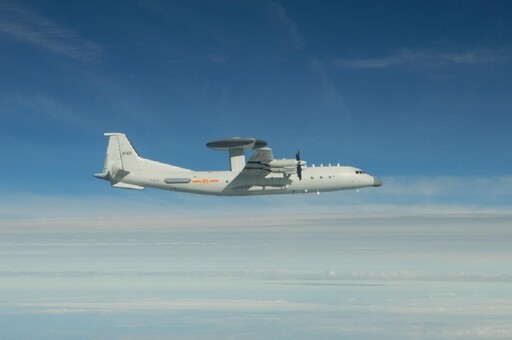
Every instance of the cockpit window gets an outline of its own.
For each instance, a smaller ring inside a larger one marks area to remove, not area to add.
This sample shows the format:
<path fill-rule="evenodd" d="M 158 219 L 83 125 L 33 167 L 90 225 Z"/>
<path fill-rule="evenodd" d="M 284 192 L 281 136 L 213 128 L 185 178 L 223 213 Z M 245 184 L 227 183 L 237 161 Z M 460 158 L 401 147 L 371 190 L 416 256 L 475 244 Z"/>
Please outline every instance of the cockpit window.
<path fill-rule="evenodd" d="M 361 170 L 356 170 L 355 173 L 358 174 L 365 174 L 365 172 Z"/>

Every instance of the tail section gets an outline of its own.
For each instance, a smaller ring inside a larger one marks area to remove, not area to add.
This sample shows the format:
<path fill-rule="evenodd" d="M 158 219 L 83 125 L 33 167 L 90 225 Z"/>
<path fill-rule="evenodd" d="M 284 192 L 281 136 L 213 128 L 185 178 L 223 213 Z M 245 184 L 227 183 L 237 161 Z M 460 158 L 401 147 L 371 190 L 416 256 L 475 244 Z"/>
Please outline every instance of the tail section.
<path fill-rule="evenodd" d="M 105 136 L 109 136 L 107 151 L 102 173 L 95 174 L 95 177 L 111 181 L 111 184 L 116 187 L 135 189 L 143 189 L 143 187 L 121 182 L 123 178 L 127 176 L 131 172 L 140 169 L 141 159 L 129 141 L 125 134 L 121 133 L 105 133 Z"/>

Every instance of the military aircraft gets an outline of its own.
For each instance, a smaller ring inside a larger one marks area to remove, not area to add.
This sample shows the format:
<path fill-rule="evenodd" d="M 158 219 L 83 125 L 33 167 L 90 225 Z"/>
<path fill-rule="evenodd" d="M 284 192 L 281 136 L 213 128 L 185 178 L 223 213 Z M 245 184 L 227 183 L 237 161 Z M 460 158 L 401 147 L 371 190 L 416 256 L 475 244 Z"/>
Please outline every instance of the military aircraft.
<path fill-rule="evenodd" d="M 137 189 L 152 188 L 191 193 L 222 196 L 238 196 L 272 194 L 316 193 L 331 191 L 354 189 L 366 187 L 377 187 L 382 185 L 382 181 L 356 168 L 348 166 L 307 166 L 305 161 L 301 160 L 299 151 L 293 159 L 275 159 L 271 148 L 266 147 L 268 142 L 252 138 L 233 138 L 214 141 L 206 144 L 209 148 L 229 152 L 230 171 L 196 171 L 143 158 L 138 155 L 124 133 L 104 133 L 109 139 L 103 172 L 93 175 L 98 178 L 110 181 L 111 185 L 116 188 Z M 255 150 L 247 164 L 245 160 L 245 150 Z"/>

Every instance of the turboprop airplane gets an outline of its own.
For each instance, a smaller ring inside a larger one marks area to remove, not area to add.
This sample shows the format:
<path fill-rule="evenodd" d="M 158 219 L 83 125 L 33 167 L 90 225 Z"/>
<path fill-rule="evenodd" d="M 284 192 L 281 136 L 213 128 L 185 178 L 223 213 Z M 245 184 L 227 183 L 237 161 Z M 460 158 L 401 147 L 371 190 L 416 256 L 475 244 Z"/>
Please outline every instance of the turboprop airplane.
<path fill-rule="evenodd" d="M 196 171 L 143 158 L 139 156 L 124 133 L 105 133 L 109 138 L 106 156 L 102 173 L 95 174 L 95 177 L 109 181 L 114 188 L 139 189 L 150 188 L 209 195 L 228 196 L 238 196 L 270 194 L 318 193 L 322 192 L 382 186 L 382 181 L 354 167 L 337 165 L 333 166 L 308 167 L 297 152 L 295 159 L 275 159 L 272 150 L 265 141 L 252 138 L 234 138 L 214 141 L 206 144 L 209 148 L 229 152 L 230 171 Z M 249 161 L 245 162 L 245 150 L 255 150 Z"/>

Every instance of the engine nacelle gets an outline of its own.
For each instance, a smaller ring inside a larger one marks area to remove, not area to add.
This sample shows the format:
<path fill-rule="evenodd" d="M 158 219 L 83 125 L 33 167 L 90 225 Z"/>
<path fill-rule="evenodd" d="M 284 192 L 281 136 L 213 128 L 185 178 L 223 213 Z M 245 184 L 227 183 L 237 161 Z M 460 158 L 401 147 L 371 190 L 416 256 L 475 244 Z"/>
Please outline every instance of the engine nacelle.
<path fill-rule="evenodd" d="M 294 165 L 294 167 L 269 167 L 265 169 L 267 170 L 274 173 L 293 174 L 297 173 L 297 169 Z"/>
<path fill-rule="evenodd" d="M 275 173 L 290 174 L 296 174 L 298 166 L 304 167 L 307 162 L 300 160 L 298 161 L 294 159 L 274 159 L 265 165 L 264 169 L 271 172 Z"/>
<path fill-rule="evenodd" d="M 268 163 L 269 166 L 273 168 L 281 168 L 290 167 L 290 168 L 298 166 L 297 165 L 298 161 L 294 159 L 274 159 Z"/>

